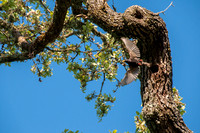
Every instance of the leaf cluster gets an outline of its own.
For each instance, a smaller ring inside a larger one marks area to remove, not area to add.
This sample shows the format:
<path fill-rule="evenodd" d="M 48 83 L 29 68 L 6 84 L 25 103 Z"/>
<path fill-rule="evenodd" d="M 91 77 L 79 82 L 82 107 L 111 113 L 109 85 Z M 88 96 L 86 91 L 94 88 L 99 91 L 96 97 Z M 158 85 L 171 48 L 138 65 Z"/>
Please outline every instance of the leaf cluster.
<path fill-rule="evenodd" d="M 187 112 L 185 110 L 186 104 L 182 102 L 183 98 L 179 95 L 178 91 L 174 86 L 173 91 L 174 100 L 181 115 L 182 115 Z"/>
<path fill-rule="evenodd" d="M 105 92 L 104 95 L 102 95 L 100 94 L 97 98 L 95 102 L 95 109 L 97 109 L 97 115 L 100 119 L 101 122 L 103 116 L 104 117 L 106 114 L 107 116 L 108 111 L 111 110 L 111 105 L 107 104 L 107 102 L 113 103 L 116 99 L 116 97 L 113 97 L 109 94 L 108 96 Z"/>
<path fill-rule="evenodd" d="M 145 121 L 142 115 L 142 114 L 137 111 L 136 112 L 136 116 L 134 117 L 136 126 L 136 131 L 134 132 L 139 133 L 150 133 L 150 132 L 145 123 Z"/>
<path fill-rule="evenodd" d="M 117 77 L 118 64 L 122 62 L 123 58 L 121 44 L 113 37 L 109 34 L 105 33 L 91 22 L 85 17 L 80 15 L 73 15 L 71 10 L 69 9 L 66 15 L 64 25 L 62 31 L 57 39 L 53 42 L 48 44 L 44 50 L 35 56 L 31 57 L 32 64 L 31 71 L 39 77 L 39 81 L 42 82 L 41 78 L 49 77 L 53 75 L 53 71 L 52 64 L 59 64 L 63 63 L 67 64 L 66 70 L 73 73 L 74 78 L 80 81 L 80 87 L 83 93 L 86 93 L 87 87 L 90 81 L 103 80 L 102 85 L 95 88 L 87 94 L 86 98 L 88 101 L 95 100 L 95 107 L 97 110 L 97 116 L 101 119 L 105 115 L 106 115 L 111 108 L 111 105 L 105 102 L 113 103 L 115 101 L 115 97 L 111 96 L 111 94 L 107 93 L 102 94 L 104 84 L 107 80 L 112 82 L 116 81 Z M 27 42 L 29 44 L 33 43 L 36 38 L 42 34 L 47 31 L 52 22 L 53 16 L 53 11 L 48 4 L 44 1 L 37 1 L 31 0 L 27 1 L 15 0 L 3 0 L 0 6 L 0 16 L 5 24 L 0 24 L 1 31 L 0 32 L 0 45 L 1 43 L 0 54 L 1 56 L 5 56 L 14 55 L 18 53 L 24 53 L 23 48 L 19 45 L 18 40 L 18 36 L 23 36 Z M 5 63 L 5 65 L 11 66 L 11 63 Z M 30 53 L 29 57 L 30 56 L 35 53 Z M 96 92 L 94 97 L 93 92 Z"/>
<path fill-rule="evenodd" d="M 78 130 L 74 132 L 68 129 L 66 129 L 61 133 L 79 133 L 79 130 Z"/>

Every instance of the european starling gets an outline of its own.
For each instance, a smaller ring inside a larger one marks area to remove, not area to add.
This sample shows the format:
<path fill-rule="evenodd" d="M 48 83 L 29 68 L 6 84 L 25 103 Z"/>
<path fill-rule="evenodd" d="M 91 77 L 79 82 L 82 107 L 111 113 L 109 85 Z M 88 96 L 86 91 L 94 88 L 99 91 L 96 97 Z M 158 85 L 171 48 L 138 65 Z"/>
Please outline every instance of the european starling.
<path fill-rule="evenodd" d="M 149 68 L 150 66 L 150 64 L 142 61 L 140 58 L 140 53 L 139 49 L 134 42 L 131 41 L 127 38 L 122 37 L 121 39 L 125 45 L 126 48 L 128 52 L 130 57 L 128 58 L 130 59 L 125 59 L 125 61 L 129 66 L 129 68 L 124 77 L 119 84 L 119 86 L 123 86 L 129 84 L 133 81 L 136 80 L 136 79 L 140 72 L 139 67 L 139 66 L 143 65 L 143 64 L 148 66 Z"/>

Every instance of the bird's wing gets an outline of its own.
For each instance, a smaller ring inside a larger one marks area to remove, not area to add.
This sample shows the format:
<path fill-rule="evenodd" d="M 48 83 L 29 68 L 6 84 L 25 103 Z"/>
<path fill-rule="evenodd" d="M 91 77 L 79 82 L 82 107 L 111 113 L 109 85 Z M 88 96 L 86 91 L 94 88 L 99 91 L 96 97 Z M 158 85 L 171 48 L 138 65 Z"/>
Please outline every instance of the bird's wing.
<path fill-rule="evenodd" d="M 121 86 L 123 86 L 129 84 L 133 81 L 136 80 L 137 76 L 138 76 L 140 71 L 139 68 L 140 67 L 133 67 L 135 68 L 130 68 L 126 73 L 124 77 L 119 84 Z"/>
<path fill-rule="evenodd" d="M 129 53 L 129 55 L 131 58 L 140 57 L 140 51 L 138 47 L 137 48 L 136 44 L 131 41 L 127 38 L 122 37 L 121 39 L 124 43 Z"/>

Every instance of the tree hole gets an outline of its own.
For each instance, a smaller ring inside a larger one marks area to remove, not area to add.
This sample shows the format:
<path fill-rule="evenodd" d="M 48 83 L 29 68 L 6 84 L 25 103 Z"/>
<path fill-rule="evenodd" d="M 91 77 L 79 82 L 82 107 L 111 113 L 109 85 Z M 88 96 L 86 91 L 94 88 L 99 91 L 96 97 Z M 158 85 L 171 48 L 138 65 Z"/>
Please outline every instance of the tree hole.
<path fill-rule="evenodd" d="M 159 72 L 158 71 L 158 67 L 159 69 L 158 65 L 152 65 L 150 68 L 150 69 L 152 72 L 153 73 Z"/>
<path fill-rule="evenodd" d="M 143 17 L 142 13 L 140 11 L 136 10 L 135 17 L 139 19 L 142 19 Z"/>

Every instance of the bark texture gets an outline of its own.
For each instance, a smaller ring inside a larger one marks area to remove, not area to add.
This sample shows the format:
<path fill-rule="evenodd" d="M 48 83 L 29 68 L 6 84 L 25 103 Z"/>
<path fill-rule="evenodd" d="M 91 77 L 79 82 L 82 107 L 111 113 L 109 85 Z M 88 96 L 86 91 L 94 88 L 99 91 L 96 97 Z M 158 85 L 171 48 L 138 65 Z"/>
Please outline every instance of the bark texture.
<path fill-rule="evenodd" d="M 49 29 L 49 30 L 37 37 L 35 41 L 30 43 L 31 57 L 29 54 L 30 52 L 19 54 L 12 55 L 7 57 L 0 57 L 0 63 L 10 62 L 15 61 L 21 61 L 32 58 L 37 54 L 43 51 L 47 44 L 53 42 L 59 35 L 63 27 L 64 22 L 66 13 L 68 8 L 72 6 L 72 10 L 75 15 L 84 16 L 84 19 L 88 19 L 118 39 L 122 37 L 127 37 L 131 38 L 138 39 L 138 47 L 140 48 L 141 58 L 145 61 L 151 63 L 156 66 L 154 74 L 149 68 L 143 66 L 141 69 L 141 74 L 140 78 L 141 84 L 141 94 L 143 106 L 142 113 L 148 127 L 152 133 L 188 133 L 192 132 L 187 127 L 184 122 L 174 101 L 172 93 L 172 67 L 170 45 L 168 37 L 168 32 L 166 28 L 166 24 L 164 22 L 160 17 L 158 13 L 154 13 L 142 7 L 136 5 L 128 8 L 126 10 L 124 13 L 118 13 L 114 11 L 107 5 L 106 0 L 56 0 L 56 5 L 54 9 L 54 14 L 53 21 Z M 13 29 L 16 39 L 23 42 L 24 39 L 22 37 L 12 25 L 6 25 L 0 18 L 0 24 L 5 28 L 9 28 Z M 82 2 L 84 1 L 86 4 L 86 8 L 82 7 Z M 97 32 L 94 32 L 100 36 L 102 35 Z M 21 37 L 22 39 L 18 38 Z"/>
<path fill-rule="evenodd" d="M 166 28 L 166 25 L 159 15 L 137 5 L 129 7 L 124 13 L 119 13 L 115 12 L 102 0 L 88 0 L 87 5 L 88 11 L 86 15 L 95 23 L 103 29 L 108 32 L 114 36 L 119 37 L 126 36 L 126 37 L 138 39 L 142 59 L 159 67 L 155 67 L 157 72 L 153 73 L 150 69 L 144 66 L 141 69 L 141 74 L 140 78 L 141 84 L 141 93 L 143 105 L 142 113 L 148 127 L 152 133 L 181 133 L 192 132 L 187 127 L 184 122 L 174 101 L 172 93 L 172 65 L 171 56 L 170 45 L 168 37 L 168 32 Z"/>

